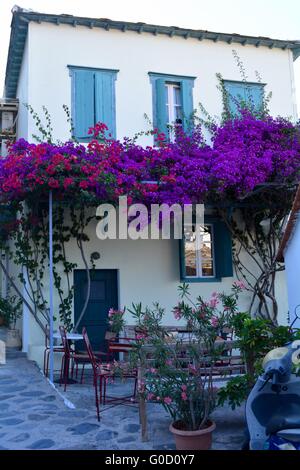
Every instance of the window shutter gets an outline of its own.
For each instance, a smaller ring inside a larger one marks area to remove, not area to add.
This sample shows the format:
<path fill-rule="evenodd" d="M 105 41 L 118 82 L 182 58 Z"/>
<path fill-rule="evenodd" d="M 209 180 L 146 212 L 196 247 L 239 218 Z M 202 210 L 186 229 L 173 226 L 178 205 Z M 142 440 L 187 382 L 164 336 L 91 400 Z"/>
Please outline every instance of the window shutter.
<path fill-rule="evenodd" d="M 217 278 L 228 277 L 233 277 L 232 248 L 232 243 L 231 234 L 225 223 L 222 221 L 218 221 L 213 224 L 214 230 L 214 238 L 215 262 L 216 276 Z"/>
<path fill-rule="evenodd" d="M 180 280 L 184 280 L 186 276 L 185 258 L 184 239 L 184 238 L 179 240 L 179 255 L 180 273 Z"/>
<path fill-rule="evenodd" d="M 225 88 L 228 94 L 228 102 L 229 110 L 231 114 L 236 115 L 238 112 L 241 101 L 246 101 L 245 85 L 241 84 L 237 83 L 237 84 L 230 83 L 230 84 L 226 83 L 228 84 L 225 84 Z"/>
<path fill-rule="evenodd" d="M 250 100 L 256 110 L 260 110 L 262 106 L 263 100 L 263 86 L 259 84 L 255 85 L 251 84 L 253 85 L 247 86 L 246 95 L 247 102 L 249 100 Z"/>
<path fill-rule="evenodd" d="M 183 115 L 183 127 L 186 132 L 188 132 L 193 126 L 192 119 L 193 107 L 193 103 L 192 82 L 189 80 L 183 80 L 180 82 L 181 94 L 182 105 Z"/>
<path fill-rule="evenodd" d="M 115 106 L 115 74 L 110 72 L 99 72 L 101 71 L 95 73 L 95 106 L 96 122 L 101 122 L 106 124 L 108 128 L 108 134 L 111 134 L 115 139 L 116 135 Z"/>
<path fill-rule="evenodd" d="M 94 75 L 92 71 L 77 70 L 73 72 L 74 74 L 74 120 L 75 136 L 79 139 L 85 139 L 89 137 L 88 133 L 88 129 L 95 124 L 94 103 Z"/>
<path fill-rule="evenodd" d="M 165 79 L 157 79 L 155 83 L 156 91 L 156 122 L 155 124 L 159 131 L 164 133 L 168 137 L 167 118 L 167 110 L 166 106 L 167 100 L 165 83 Z"/>

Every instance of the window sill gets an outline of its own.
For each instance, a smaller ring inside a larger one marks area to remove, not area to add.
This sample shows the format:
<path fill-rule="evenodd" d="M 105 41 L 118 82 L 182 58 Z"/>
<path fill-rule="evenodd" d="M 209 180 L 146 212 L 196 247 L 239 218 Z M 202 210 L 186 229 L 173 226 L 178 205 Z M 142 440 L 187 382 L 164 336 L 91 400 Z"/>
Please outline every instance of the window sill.
<path fill-rule="evenodd" d="M 181 277 L 181 282 L 190 283 L 211 283 L 222 282 L 222 278 L 218 278 L 214 277 L 212 278 L 208 278 L 194 277 L 196 278 L 190 277 L 183 277 L 182 279 Z"/>

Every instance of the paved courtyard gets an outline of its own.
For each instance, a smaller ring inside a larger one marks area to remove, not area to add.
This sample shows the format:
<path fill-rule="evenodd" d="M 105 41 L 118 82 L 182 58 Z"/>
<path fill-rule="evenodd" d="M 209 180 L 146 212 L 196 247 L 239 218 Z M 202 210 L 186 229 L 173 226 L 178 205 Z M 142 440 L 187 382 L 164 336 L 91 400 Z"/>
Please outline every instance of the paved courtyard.
<path fill-rule="evenodd" d="M 104 410 L 101 416 L 101 423 L 97 421 L 91 377 L 87 376 L 85 385 L 76 384 L 68 386 L 65 395 L 61 386 L 57 385 L 58 392 L 49 384 L 36 365 L 23 357 L 7 359 L 7 364 L 0 366 L 0 449 L 64 449 L 68 450 L 91 449 L 113 449 L 130 450 L 135 449 L 166 450 L 175 448 L 172 437 L 168 430 L 170 419 L 162 407 L 156 404 L 148 404 L 149 441 L 145 443 L 141 442 L 138 410 L 136 406 L 119 406 Z M 213 449 L 239 450 L 242 445 L 244 424 L 243 409 L 232 411 L 226 407 L 217 410 L 214 415 L 217 426 L 214 436 Z M 122 384 L 116 382 L 110 386 L 109 394 L 126 393 L 126 388 L 131 387 L 130 383 Z"/>

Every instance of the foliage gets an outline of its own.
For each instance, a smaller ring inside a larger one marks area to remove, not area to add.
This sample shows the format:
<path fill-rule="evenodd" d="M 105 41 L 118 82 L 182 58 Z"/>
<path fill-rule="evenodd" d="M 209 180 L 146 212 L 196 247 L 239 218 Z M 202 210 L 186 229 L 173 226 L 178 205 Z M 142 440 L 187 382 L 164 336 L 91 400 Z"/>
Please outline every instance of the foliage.
<path fill-rule="evenodd" d="M 17 319 L 21 317 L 22 313 L 22 300 L 20 299 L 15 295 L 6 298 L 4 298 L 0 296 L 0 314 L 3 318 L 6 325 L 13 329 L 15 329 Z"/>
<path fill-rule="evenodd" d="M 224 352 L 223 346 L 224 342 L 217 343 L 219 336 L 225 328 L 230 326 L 237 311 L 238 295 L 242 288 L 241 284 L 235 283 L 232 288 L 232 293 L 228 295 L 214 293 L 210 301 L 205 301 L 199 296 L 194 303 L 190 296 L 188 284 L 180 285 L 180 302 L 172 309 L 176 320 L 184 320 L 187 333 L 183 336 L 178 333 L 169 333 L 162 327 L 162 319 L 165 311 L 156 303 L 152 309 L 147 307 L 144 311 L 141 304 L 133 305 L 131 312 L 136 321 L 136 327 L 139 332 L 135 360 L 146 367 L 147 357 L 151 354 L 153 367 L 148 367 L 144 382 L 139 383 L 139 391 L 147 400 L 160 402 L 181 429 L 194 430 L 205 428 L 216 405 L 216 391 L 213 385 L 213 368 Z"/>
<path fill-rule="evenodd" d="M 237 341 L 237 346 L 244 358 L 246 366 L 246 375 L 229 379 L 225 387 L 220 390 L 218 394 L 219 404 L 223 405 L 227 401 L 233 409 L 241 404 L 246 399 L 258 376 L 262 371 L 262 360 L 267 353 L 274 348 L 282 346 L 292 341 L 297 338 L 297 333 L 290 330 L 289 326 L 276 326 L 270 320 L 261 318 L 253 318 L 247 313 L 239 313 L 232 318 L 232 324 Z"/>
<path fill-rule="evenodd" d="M 108 313 L 108 320 L 109 330 L 112 332 L 117 334 L 117 335 L 121 333 L 124 328 L 125 324 L 125 317 L 124 319 L 125 310 L 116 310 L 112 308 L 111 308 Z"/>

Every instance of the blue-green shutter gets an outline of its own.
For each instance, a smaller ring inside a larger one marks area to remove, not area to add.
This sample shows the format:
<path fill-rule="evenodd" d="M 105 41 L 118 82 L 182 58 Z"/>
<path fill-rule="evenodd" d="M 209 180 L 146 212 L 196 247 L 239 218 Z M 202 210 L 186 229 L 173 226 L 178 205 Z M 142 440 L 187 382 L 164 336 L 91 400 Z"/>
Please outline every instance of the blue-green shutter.
<path fill-rule="evenodd" d="M 167 109 L 166 105 L 167 101 L 165 81 L 164 79 L 157 79 L 155 83 L 156 91 L 156 120 L 155 124 L 159 131 L 164 133 L 168 137 L 167 118 Z"/>
<path fill-rule="evenodd" d="M 225 223 L 222 221 L 217 221 L 213 223 L 214 241 L 214 248 L 216 276 L 216 278 L 229 277 L 233 276 L 232 247 L 232 241 L 231 234 Z"/>
<path fill-rule="evenodd" d="M 193 113 L 193 83 L 189 80 L 183 80 L 180 82 L 181 94 L 182 105 L 183 115 L 183 127 L 186 132 L 187 132 L 192 129 L 193 125 L 192 121 Z"/>
<path fill-rule="evenodd" d="M 252 105 L 253 105 L 255 110 L 257 111 L 261 109 L 263 102 L 263 86 L 260 84 L 251 84 L 246 87 L 246 100 L 248 101 L 250 100 Z"/>
<path fill-rule="evenodd" d="M 183 238 L 179 240 L 179 257 L 180 275 L 180 280 L 184 280 L 186 276 L 185 256 L 185 242 L 184 238 Z"/>
<path fill-rule="evenodd" d="M 230 113 L 234 115 L 238 114 L 239 109 L 241 104 L 246 101 L 245 86 L 244 84 L 240 83 L 225 83 L 225 88 L 228 94 L 228 104 Z"/>
<path fill-rule="evenodd" d="M 85 139 L 89 137 L 88 133 L 88 129 L 95 124 L 94 94 L 94 76 L 93 71 L 77 70 L 73 72 L 74 74 L 74 119 L 73 117 L 74 123 L 75 137 L 79 139 Z"/>
<path fill-rule="evenodd" d="M 230 113 L 237 116 L 241 104 L 248 104 L 252 105 L 255 110 L 260 110 L 262 106 L 263 100 L 263 85 L 259 83 L 256 84 L 244 82 L 225 82 L 225 88 L 228 94 L 228 104 Z"/>
<path fill-rule="evenodd" d="M 111 134 L 115 139 L 116 135 L 115 105 L 115 73 L 111 72 L 104 72 L 100 71 L 95 73 L 95 106 L 96 122 L 101 122 L 106 124 L 108 128 L 108 134 Z"/>

